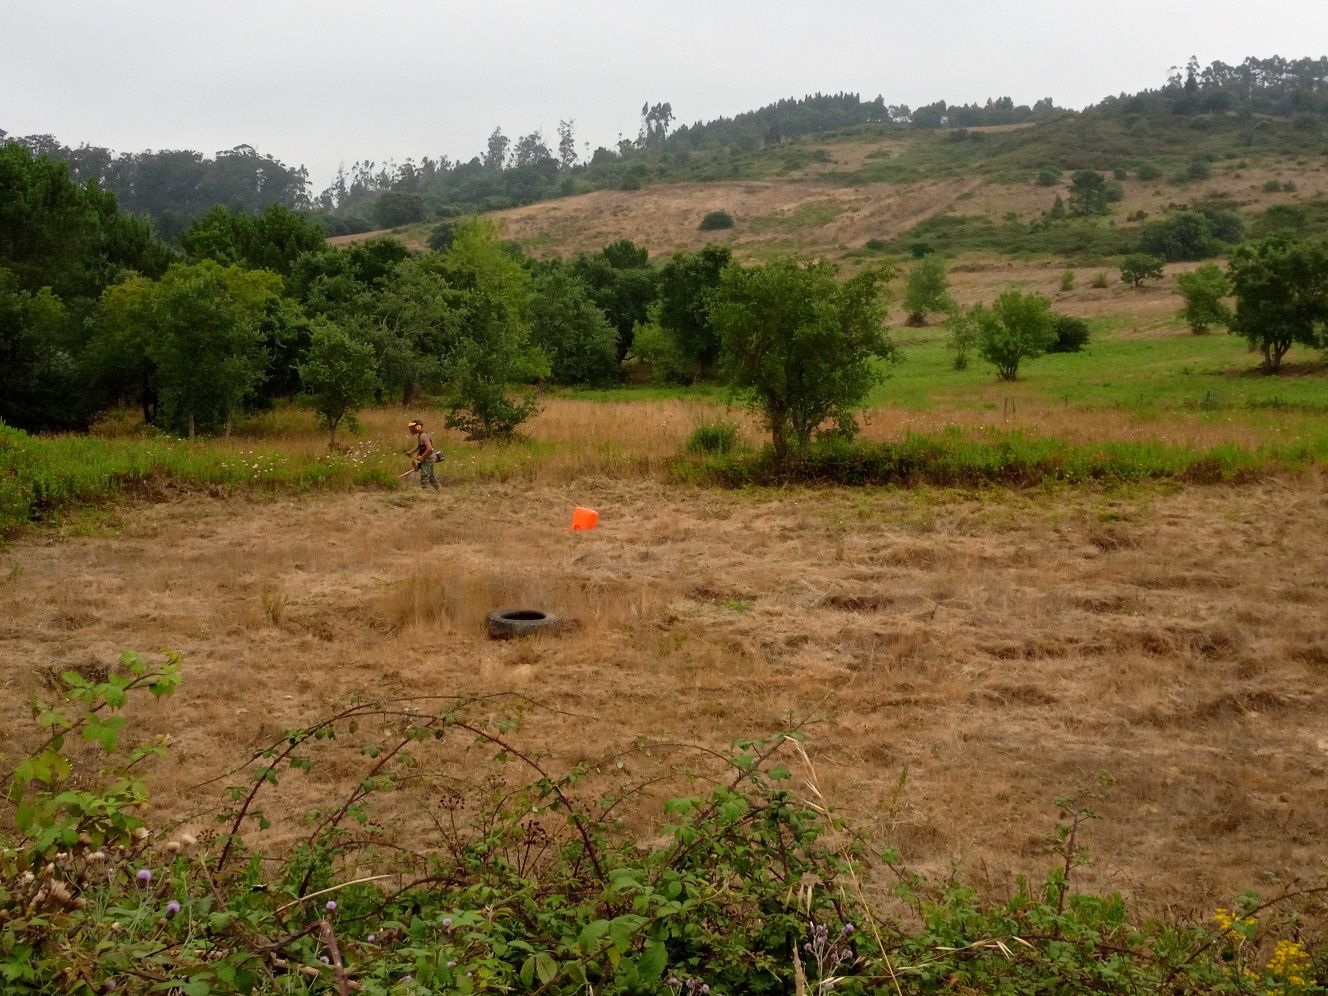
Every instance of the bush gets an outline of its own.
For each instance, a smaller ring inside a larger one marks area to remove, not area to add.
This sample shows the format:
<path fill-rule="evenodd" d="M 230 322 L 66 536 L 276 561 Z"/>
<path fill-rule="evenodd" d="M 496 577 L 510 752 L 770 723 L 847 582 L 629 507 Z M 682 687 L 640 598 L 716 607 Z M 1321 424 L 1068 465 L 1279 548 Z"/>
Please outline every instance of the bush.
<path fill-rule="evenodd" d="M 897 848 L 867 835 L 825 800 L 800 732 L 738 742 L 722 754 L 705 745 L 653 778 L 603 780 L 590 762 L 565 772 L 523 740 L 495 697 L 415 696 L 404 713 L 401 700 L 346 703 L 335 715 L 281 733 L 259 749 L 260 764 L 236 768 L 201 840 L 176 828 L 151 826 L 141 762 L 165 755 L 164 738 L 126 732 L 119 710 L 145 696 L 168 697 L 181 684 L 180 660 L 171 654 L 155 666 L 128 652 L 108 674 L 63 673 L 62 701 L 40 704 L 40 728 L 1 787 L 13 808 L 0 837 L 1 976 L 7 994 L 72 993 L 433 993 L 512 992 L 636 996 L 712 992 L 751 995 L 895 992 L 882 982 L 909 965 L 909 992 L 1038 993 L 1072 992 L 1309 994 L 1324 952 L 1278 935 L 1308 919 L 1310 888 L 1265 901 L 1250 892 L 1205 922 L 1136 920 L 1120 896 L 1084 893 L 1074 875 L 1109 776 L 1054 800 L 1063 817 L 1049 837 L 1049 871 L 1034 888 L 1020 876 L 1004 899 L 989 899 L 951 875 L 936 883 L 909 866 Z M 1013 435 L 976 441 L 949 434 L 881 445 L 817 444 L 795 463 L 716 456 L 713 464 L 744 479 L 906 483 L 935 475 L 949 483 L 1136 479 L 1189 474 L 1217 456 L 1149 453 L 1127 443 L 1078 447 Z M 430 841 L 396 840 L 384 828 L 401 772 L 417 765 L 447 781 L 447 815 Z M 264 853 L 253 846 L 270 813 L 290 808 L 284 785 L 313 771 L 332 793 L 287 853 Z M 659 818 L 605 817 L 649 786 L 665 797 Z M 889 882 L 889 911 L 868 898 Z M 98 758 L 65 744 L 99 745 Z"/>
<path fill-rule="evenodd" d="M 1059 353 L 1079 352 L 1089 342 L 1090 330 L 1087 320 L 1059 314 L 1054 316 L 1055 342 L 1048 348 L 1048 352 Z"/>
<path fill-rule="evenodd" d="M 1051 164 L 1044 164 L 1039 170 L 1036 176 L 1036 182 L 1038 186 L 1049 187 L 1057 185 L 1060 181 L 1062 173 L 1061 169 Z"/>
<path fill-rule="evenodd" d="M 1195 160 L 1187 165 L 1185 169 L 1177 178 L 1177 182 L 1186 183 L 1206 180 L 1211 177 L 1211 166 L 1204 160 Z"/>
<path fill-rule="evenodd" d="M 451 249 L 455 239 L 456 227 L 455 223 L 442 223 L 432 229 L 427 239 L 428 248 L 432 251 L 439 253 L 445 253 Z"/>
<path fill-rule="evenodd" d="M 702 231 L 712 231 L 735 228 L 734 218 L 727 212 L 722 210 L 708 212 L 703 218 L 697 228 Z"/>
<path fill-rule="evenodd" d="M 687 452 L 693 454 L 718 454 L 722 455 L 730 453 L 736 447 L 738 428 L 736 424 L 728 421 L 704 423 L 696 428 L 689 437 L 686 447 Z"/>
<path fill-rule="evenodd" d="M 1094 275 L 1091 285 L 1094 289 L 1104 289 L 1108 287 L 1109 281 L 1106 272 L 1100 271 Z"/>
<path fill-rule="evenodd" d="M 1067 269 L 1062 274 L 1059 285 L 1062 292 L 1068 292 L 1072 291 L 1075 285 L 1076 275 L 1074 269 Z"/>
<path fill-rule="evenodd" d="M 1162 177 L 1163 173 L 1161 169 L 1152 163 L 1144 163 L 1139 165 L 1136 171 L 1137 177 L 1142 181 L 1154 181 Z"/>
<path fill-rule="evenodd" d="M 1208 263 L 1189 273 L 1180 274 L 1177 279 L 1178 292 L 1184 297 L 1185 305 L 1181 314 L 1194 334 L 1203 334 L 1213 325 L 1227 324 L 1231 319 L 1230 312 L 1222 299 L 1232 292 L 1231 283 L 1221 268 L 1215 264 Z"/>

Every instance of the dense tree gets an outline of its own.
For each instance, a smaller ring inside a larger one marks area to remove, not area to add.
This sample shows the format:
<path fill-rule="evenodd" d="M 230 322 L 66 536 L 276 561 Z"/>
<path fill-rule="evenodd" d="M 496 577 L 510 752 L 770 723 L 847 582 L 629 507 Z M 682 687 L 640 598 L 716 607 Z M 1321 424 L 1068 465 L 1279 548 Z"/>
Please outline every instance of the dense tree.
<path fill-rule="evenodd" d="M 251 269 L 265 269 L 289 276 L 295 260 L 305 253 L 316 252 L 325 245 L 325 235 L 321 225 L 290 209 L 274 204 L 258 217 L 239 211 L 233 211 L 219 205 L 193 222 L 181 235 L 181 246 L 193 260 L 210 259 L 224 265 L 238 265 Z"/>
<path fill-rule="evenodd" d="M 913 265 L 906 280 L 904 295 L 904 307 L 907 314 L 907 323 L 912 326 L 925 326 L 928 313 L 952 309 L 953 303 L 948 293 L 948 281 L 947 268 L 943 258 L 935 254 L 929 254 Z"/>
<path fill-rule="evenodd" d="M 0 421 L 21 429 L 78 429 L 86 427 L 92 407 L 81 386 L 74 353 L 68 344 L 68 315 L 64 304 L 47 287 L 33 293 L 21 289 L 17 277 L 10 270 L 0 267 Z"/>
<path fill-rule="evenodd" d="M 677 251 L 659 269 L 657 289 L 657 308 L 654 317 L 661 329 L 673 339 L 677 357 L 687 369 L 687 380 L 694 381 L 713 371 L 720 353 L 720 340 L 709 315 L 709 301 L 732 257 L 731 249 L 723 246 L 709 245 L 696 252 Z"/>
<path fill-rule="evenodd" d="M 141 408 L 144 425 L 156 425 L 158 401 L 156 366 L 149 353 L 149 340 L 153 328 L 152 299 L 153 282 L 139 275 L 105 289 L 93 322 L 94 333 L 81 359 L 88 389 L 94 392 L 101 405 L 133 404 Z"/>
<path fill-rule="evenodd" d="M 1204 334 L 1211 326 L 1229 324 L 1232 314 L 1223 299 L 1231 293 L 1232 289 L 1230 280 L 1218 265 L 1210 263 L 1201 266 L 1191 272 L 1180 274 L 1177 278 L 1177 292 L 1184 297 L 1184 305 L 1181 314 L 1194 334 Z"/>
<path fill-rule="evenodd" d="M 425 213 L 424 201 L 420 194 L 392 190 L 388 190 L 381 194 L 371 207 L 373 220 L 382 228 L 393 228 L 423 220 Z"/>
<path fill-rule="evenodd" d="M 574 275 L 587 287 L 594 302 L 605 314 L 616 330 L 618 338 L 617 351 L 620 361 L 626 357 L 631 348 L 634 327 L 648 320 L 648 310 L 656 295 L 657 273 L 649 263 L 647 250 L 623 238 L 593 254 L 579 253 L 571 263 Z"/>
<path fill-rule="evenodd" d="M 590 298 L 585 288 L 563 264 L 548 267 L 535 276 L 531 312 L 533 342 L 541 348 L 549 358 L 551 379 L 558 384 L 604 386 L 618 380 L 619 366 L 616 352 L 617 332 Z"/>
<path fill-rule="evenodd" d="M 1325 327 L 1328 323 L 1328 241 L 1297 241 L 1281 235 L 1275 235 L 1256 243 L 1240 247 L 1231 256 L 1228 268 L 1236 303 L 1230 326 L 1232 332 L 1244 336 L 1252 347 L 1262 351 L 1265 372 L 1276 373 L 1287 351 L 1296 343 L 1313 346 L 1325 343 Z"/>
<path fill-rule="evenodd" d="M 518 425 L 538 409 L 531 394 L 516 402 L 508 395 L 509 384 L 548 375 L 548 358 L 532 341 L 530 311 L 531 279 L 527 270 L 506 251 L 492 223 L 474 220 L 459 227 L 452 250 L 438 259 L 441 270 L 455 294 L 454 303 L 458 316 L 443 356 L 449 395 L 448 427 L 464 430 L 471 439 L 486 439 L 509 436 Z"/>
<path fill-rule="evenodd" d="M 93 299 L 128 268 L 154 276 L 163 272 L 172 257 L 143 222 L 120 213 L 115 196 L 99 189 L 93 180 L 80 186 L 71 179 L 67 166 L 50 158 L 34 156 L 24 145 L 0 144 L 0 265 L 9 268 L 21 289 L 35 292 L 46 286 L 68 306 L 75 306 L 75 298 Z"/>
<path fill-rule="evenodd" d="M 155 366 L 160 401 L 159 422 L 192 437 L 199 431 L 229 430 L 232 417 L 263 380 L 268 362 L 260 326 L 269 304 L 280 298 L 281 278 L 273 273 L 222 266 L 210 260 L 195 264 L 175 264 L 157 284 L 146 285 L 151 323 L 146 353 Z"/>
<path fill-rule="evenodd" d="M 119 204 L 132 214 L 149 216 L 156 231 L 165 239 L 175 240 L 188 224 L 218 204 L 254 215 L 274 203 L 295 210 L 309 206 L 307 172 L 301 167 L 291 168 L 245 144 L 219 153 L 211 159 L 189 150 L 166 150 L 114 155 L 107 149 L 87 146 L 67 148 L 50 136 L 29 136 L 12 142 L 67 165 L 74 180 L 81 185 L 92 183 L 115 196 Z"/>
<path fill-rule="evenodd" d="M 1000 380 L 1015 381 L 1022 361 L 1043 355 L 1054 344 L 1056 335 L 1050 300 L 1043 295 L 1010 289 L 998 296 L 990 308 L 979 304 L 972 309 L 972 317 L 978 328 L 977 345 L 979 355 L 996 367 Z"/>
<path fill-rule="evenodd" d="M 895 358 L 896 350 L 884 332 L 885 305 L 881 286 L 884 274 L 867 270 L 841 284 L 831 263 L 823 261 L 801 264 L 792 260 L 778 260 L 748 269 L 734 262 L 724 270 L 710 307 L 711 319 L 722 340 L 722 365 L 734 390 L 762 413 L 771 434 L 775 458 L 782 460 L 807 446 L 814 431 L 829 418 L 846 422 L 884 375 L 881 360 Z"/>
<path fill-rule="evenodd" d="M 442 267 L 442 256 L 411 256 L 399 262 L 377 286 L 367 287 L 361 283 L 357 296 L 336 312 L 344 318 L 362 316 L 367 323 L 368 335 L 374 346 L 383 388 L 398 395 L 403 406 L 411 406 L 421 389 L 431 390 L 441 387 L 444 379 L 445 354 L 456 337 L 461 317 L 454 292 Z"/>
<path fill-rule="evenodd" d="M 300 381 L 315 411 L 321 426 L 329 430 L 329 448 L 335 448 L 338 427 L 344 422 L 353 430 L 356 424 L 356 411 L 371 398 L 377 385 L 376 361 L 373 346 L 352 330 L 321 318 L 314 322 L 308 354 L 298 367 Z"/>

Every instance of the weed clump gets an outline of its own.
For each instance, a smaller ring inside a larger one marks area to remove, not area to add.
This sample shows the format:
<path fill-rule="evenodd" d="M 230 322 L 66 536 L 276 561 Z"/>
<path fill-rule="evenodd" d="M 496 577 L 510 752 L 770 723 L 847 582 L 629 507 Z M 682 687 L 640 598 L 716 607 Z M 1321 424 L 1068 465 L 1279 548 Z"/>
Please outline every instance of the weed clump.
<path fill-rule="evenodd" d="M 737 444 L 738 436 L 737 424 L 726 421 L 703 423 L 696 428 L 687 441 L 686 451 L 691 454 L 713 454 L 726 455 L 733 451 Z"/>

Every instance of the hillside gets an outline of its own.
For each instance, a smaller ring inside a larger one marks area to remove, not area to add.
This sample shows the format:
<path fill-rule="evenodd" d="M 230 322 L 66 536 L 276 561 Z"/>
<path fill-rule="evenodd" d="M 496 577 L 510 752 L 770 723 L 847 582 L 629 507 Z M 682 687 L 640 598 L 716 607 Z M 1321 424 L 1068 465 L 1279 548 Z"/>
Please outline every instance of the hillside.
<path fill-rule="evenodd" d="M 739 179 L 704 182 L 660 182 L 632 190 L 603 190 L 488 213 L 527 254 L 542 257 L 592 251 L 623 237 L 648 248 L 653 256 L 717 241 L 732 246 L 740 257 L 754 260 L 779 252 L 825 256 L 851 265 L 878 252 L 905 253 L 909 239 L 920 238 L 948 254 L 1010 255 L 1095 264 L 1123 251 L 1143 224 L 1202 203 L 1238 213 L 1252 226 L 1274 205 L 1301 206 L 1314 224 L 1328 189 L 1328 164 L 1318 135 L 1270 121 L 1253 147 L 1244 147 L 1234 119 L 1197 132 L 1177 129 L 1134 136 L 1123 122 L 1089 118 L 1065 118 L 1041 124 L 921 133 L 871 127 L 787 144 L 749 157 Z M 1035 223 L 1054 208 L 1057 197 L 1068 202 L 1074 169 L 1094 169 L 1119 178 L 1119 198 L 1103 218 L 1072 219 L 1040 231 Z M 337 244 L 391 233 L 422 249 L 435 221 L 332 239 Z M 703 233 L 697 226 L 707 211 L 728 211 L 736 222 L 732 229 Z M 1052 182 L 1038 182 L 1039 170 L 1049 163 L 1058 174 Z"/>

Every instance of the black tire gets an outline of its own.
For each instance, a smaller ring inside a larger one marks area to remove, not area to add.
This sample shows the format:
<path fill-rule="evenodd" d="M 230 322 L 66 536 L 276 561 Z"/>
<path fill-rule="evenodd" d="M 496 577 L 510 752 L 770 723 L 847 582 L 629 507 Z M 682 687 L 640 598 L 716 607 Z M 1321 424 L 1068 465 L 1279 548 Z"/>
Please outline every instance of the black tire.
<path fill-rule="evenodd" d="M 502 609 L 490 613 L 487 620 L 488 634 L 491 639 L 514 639 L 544 633 L 557 631 L 561 626 L 560 620 L 554 615 L 533 609 Z"/>

